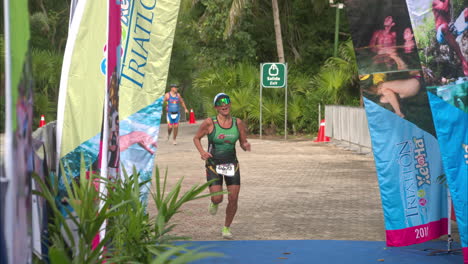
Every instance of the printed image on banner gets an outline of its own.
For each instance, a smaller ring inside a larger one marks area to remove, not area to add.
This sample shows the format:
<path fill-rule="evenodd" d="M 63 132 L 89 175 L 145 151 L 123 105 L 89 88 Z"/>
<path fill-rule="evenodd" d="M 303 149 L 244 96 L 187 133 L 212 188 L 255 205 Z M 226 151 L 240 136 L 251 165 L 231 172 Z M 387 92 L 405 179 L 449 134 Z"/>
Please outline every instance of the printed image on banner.
<path fill-rule="evenodd" d="M 427 91 L 436 95 L 446 102 L 466 112 L 468 111 L 468 95 L 467 91 L 468 85 L 468 65 L 467 61 L 468 55 L 468 16 L 468 8 L 464 0 L 448 0 L 444 1 L 438 0 L 407 0 L 409 12 L 415 31 L 415 37 L 419 49 L 419 53 L 422 63 L 424 78 L 427 83 Z"/>
<path fill-rule="evenodd" d="M 365 74 L 359 76 L 363 96 L 377 104 L 416 125 L 423 130 L 435 136 L 435 131 L 427 96 L 421 71 L 403 71 L 405 72 L 382 73 Z"/>
<path fill-rule="evenodd" d="M 108 135 L 108 156 L 107 154 L 108 177 L 112 179 L 117 179 L 119 175 L 120 159 L 119 134 L 119 125 L 118 104 L 119 100 L 118 87 L 118 74 L 115 69 L 112 73 L 109 85 L 108 92 L 108 103 L 107 101 L 108 111 L 107 124 L 109 132 Z"/>
<path fill-rule="evenodd" d="M 404 0 L 386 1 L 364 0 L 350 0 L 346 2 L 346 8 L 355 50 L 356 54 L 359 74 L 367 74 L 381 72 L 389 72 L 419 70 L 420 68 L 419 60 L 408 14 Z"/>
<path fill-rule="evenodd" d="M 424 71 L 426 81 L 428 86 L 442 86 L 450 84 L 466 82 L 468 73 L 468 64 L 467 60 L 468 56 L 468 11 L 466 1 L 462 0 L 407 0 L 409 12 L 413 26 L 416 42 L 419 50 L 419 54 Z"/>
<path fill-rule="evenodd" d="M 13 131 L 13 152 L 9 154 L 14 157 L 13 169 L 14 173 L 8 182 L 6 194 L 12 194 L 12 200 L 6 199 L 15 204 L 6 205 L 6 208 L 15 209 L 13 212 L 8 209 L 8 218 L 13 220 L 13 222 L 7 222 L 5 226 L 9 229 L 6 233 L 13 231 L 9 246 L 13 251 L 9 263 L 29 263 L 31 257 L 32 215 L 32 207 L 31 182 L 33 169 L 32 128 L 33 112 L 32 105 L 33 101 L 32 80 L 32 75 L 31 68 L 29 64 L 29 51 L 24 62 L 16 61 L 24 66 L 20 81 L 17 87 L 11 87 L 17 91 L 13 110 L 16 116 L 16 126 Z M 5 193 L 3 189 L 1 194 Z"/>
<path fill-rule="evenodd" d="M 372 1 L 368 0 L 351 0 L 346 3 L 359 70 L 361 85 L 372 143 L 384 214 L 387 239 L 387 246 L 405 246 L 437 238 L 447 233 L 447 224 L 446 187 L 438 180 L 443 174 L 442 163 L 431 112 L 409 16 L 405 0 Z"/>
<path fill-rule="evenodd" d="M 117 179 L 119 172 L 120 157 L 119 142 L 119 74 L 121 51 L 121 24 L 120 22 L 121 8 L 120 4 L 114 0 L 108 0 L 108 15 L 106 55 L 105 62 L 103 62 L 106 78 L 107 89 L 104 113 L 103 124 L 101 134 L 103 141 L 100 148 L 99 160 L 100 173 L 102 177 L 106 177 L 110 179 Z M 101 190 L 105 192 L 105 189 L 101 181 Z M 105 158 L 104 163 L 100 158 Z"/>
<path fill-rule="evenodd" d="M 143 203 L 147 203 L 150 189 L 154 163 L 152 162 L 141 162 L 144 161 L 152 160 L 157 149 L 157 139 L 159 132 L 159 126 L 161 121 L 162 107 L 162 96 L 152 104 L 124 120 L 120 121 L 120 145 L 121 165 L 130 175 L 134 167 L 139 173 L 140 181 L 148 181 L 145 185 L 141 187 L 141 199 Z"/>

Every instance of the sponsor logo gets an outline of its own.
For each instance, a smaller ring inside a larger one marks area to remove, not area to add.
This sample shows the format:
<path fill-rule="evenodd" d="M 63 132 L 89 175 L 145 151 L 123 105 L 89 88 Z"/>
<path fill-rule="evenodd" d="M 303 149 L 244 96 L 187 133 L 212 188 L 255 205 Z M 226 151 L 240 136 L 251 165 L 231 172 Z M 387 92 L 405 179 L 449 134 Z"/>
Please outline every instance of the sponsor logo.
<path fill-rule="evenodd" d="M 422 198 L 425 197 L 426 193 L 425 194 L 425 190 L 421 189 L 418 191 L 418 197 Z"/>
<path fill-rule="evenodd" d="M 405 214 L 406 218 L 419 216 L 418 203 L 418 189 L 415 177 L 415 171 L 413 163 L 414 163 L 412 152 L 412 146 L 411 141 L 404 141 L 397 144 L 398 150 L 398 162 L 400 166 L 400 177 L 402 184 L 404 198 L 403 202 L 404 202 L 403 206 L 405 209 Z"/>
<path fill-rule="evenodd" d="M 425 206 L 427 202 L 428 201 L 424 198 L 420 198 L 422 199 L 419 199 L 419 203 L 421 206 Z"/>
<path fill-rule="evenodd" d="M 218 137 L 218 139 L 222 139 L 231 138 L 231 139 L 235 136 L 232 134 L 220 134 Z M 227 143 L 231 143 L 231 141 L 230 140 L 226 140 L 223 142 Z"/>
<path fill-rule="evenodd" d="M 405 214 L 406 218 L 418 217 L 422 214 L 421 207 L 425 207 L 429 202 L 425 188 L 425 186 L 431 184 L 431 176 L 427 159 L 427 155 L 426 151 L 424 138 L 418 138 L 414 137 L 413 139 L 404 141 L 397 144 L 397 153 L 398 157 L 397 159 L 400 169 L 400 180 L 402 184 L 402 190 L 403 206 L 405 209 Z"/>
<path fill-rule="evenodd" d="M 121 0 L 122 4 L 122 10 L 121 21 L 123 25 L 122 35 L 125 46 L 122 59 L 122 67 L 121 78 L 132 83 L 140 88 L 143 88 L 146 74 L 148 69 L 148 60 L 150 45 L 150 37 L 152 34 L 153 24 L 156 20 L 154 11 L 156 6 L 157 0 L 134 0 L 130 1 L 126 0 Z"/>
<path fill-rule="evenodd" d="M 130 9 L 129 11 L 130 4 L 130 0 L 121 0 L 117 2 L 118 5 L 120 1 L 121 9 L 121 22 L 123 25 L 123 27 L 128 27 L 129 21 L 129 15 Z"/>
<path fill-rule="evenodd" d="M 417 162 L 415 166 L 417 171 L 416 176 L 418 187 L 422 186 L 422 185 L 426 184 L 430 185 L 431 183 L 430 176 L 430 172 L 426 157 L 428 156 L 426 154 L 424 138 L 418 138 L 414 137 L 413 140 L 415 147 L 414 154 L 415 154 L 414 158 Z"/>

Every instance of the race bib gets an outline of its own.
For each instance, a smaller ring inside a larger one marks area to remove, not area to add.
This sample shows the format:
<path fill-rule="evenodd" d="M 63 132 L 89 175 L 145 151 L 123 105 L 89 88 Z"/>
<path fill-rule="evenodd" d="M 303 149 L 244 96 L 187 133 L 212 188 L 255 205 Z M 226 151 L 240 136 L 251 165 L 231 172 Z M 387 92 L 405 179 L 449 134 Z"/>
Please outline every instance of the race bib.
<path fill-rule="evenodd" d="M 178 116 L 178 114 L 170 114 L 170 116 L 172 119 L 176 119 Z"/>
<path fill-rule="evenodd" d="M 219 174 L 231 177 L 235 175 L 235 165 L 232 163 L 228 163 L 226 164 L 220 164 L 216 166 L 216 172 Z"/>

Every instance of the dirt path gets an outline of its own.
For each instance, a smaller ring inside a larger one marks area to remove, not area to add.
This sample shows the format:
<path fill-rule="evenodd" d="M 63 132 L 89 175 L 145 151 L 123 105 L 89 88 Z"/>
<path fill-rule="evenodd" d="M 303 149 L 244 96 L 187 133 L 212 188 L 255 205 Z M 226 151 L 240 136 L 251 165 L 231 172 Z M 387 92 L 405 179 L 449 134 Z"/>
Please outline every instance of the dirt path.
<path fill-rule="evenodd" d="M 238 157 L 241 168 L 241 188 L 238 211 L 231 228 L 236 240 L 270 240 L 285 239 L 384 240 L 385 236 L 381 203 L 372 155 L 364 155 L 349 151 L 330 143 L 315 143 L 310 140 L 298 141 L 268 140 L 250 139 L 252 146 L 252 152 L 244 152 L 238 147 Z M 206 182 L 204 164 L 193 144 L 192 138 L 201 121 L 195 125 L 181 124 L 177 145 L 172 145 L 172 140 L 167 142 L 167 126 L 163 124 L 158 142 L 159 146 L 156 162 L 161 169 L 169 168 L 168 175 L 170 186 L 184 176 L 184 191 L 194 184 Z M 189 236 L 194 240 L 221 240 L 220 231 L 224 223 L 224 212 L 227 201 L 226 196 L 216 216 L 209 215 L 207 210 L 209 202 L 208 198 L 191 202 L 182 207 L 182 211 L 171 220 L 178 225 L 173 233 Z M 150 200 L 149 212 L 154 214 L 156 209 Z M 206 137 L 201 143 L 206 146 Z"/>

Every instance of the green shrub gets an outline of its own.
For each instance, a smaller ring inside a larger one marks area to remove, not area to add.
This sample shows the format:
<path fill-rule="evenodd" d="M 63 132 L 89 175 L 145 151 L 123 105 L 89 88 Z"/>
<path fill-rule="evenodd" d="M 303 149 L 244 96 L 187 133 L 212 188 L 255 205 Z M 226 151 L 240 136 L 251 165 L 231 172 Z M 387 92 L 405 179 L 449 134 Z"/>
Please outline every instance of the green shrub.
<path fill-rule="evenodd" d="M 156 217 L 150 217 L 141 201 L 140 188 L 148 182 L 139 182 L 137 173 L 135 168 L 130 176 L 123 170 L 123 179 L 109 180 L 91 172 L 87 173 L 85 165 L 82 160 L 80 177 L 69 182 L 66 177 L 62 177 L 66 188 L 66 201 L 70 206 L 71 210 L 66 208 L 67 217 L 61 213 L 59 204 L 64 201 L 57 201 L 59 192 L 58 177 L 54 175 L 51 180 L 45 182 L 35 174 L 34 179 L 40 187 L 40 191 L 34 191 L 34 195 L 38 195 L 45 198 L 51 211 L 48 229 L 49 237 L 43 242 L 48 244 L 50 263 L 101 263 L 103 258 L 112 263 L 128 262 L 133 263 L 184 263 L 211 256 L 221 256 L 221 254 L 210 252 L 201 252 L 202 248 L 189 249 L 190 245 L 174 245 L 173 241 L 187 240 L 187 237 L 171 236 L 170 231 L 176 226 L 169 223 L 171 217 L 177 213 L 182 205 L 190 201 L 218 194 L 200 194 L 208 187 L 210 182 L 200 185 L 196 185 L 180 196 L 183 179 L 179 180 L 175 186 L 166 193 L 167 171 L 162 182 L 157 166 L 155 170 L 156 192 L 152 196 L 158 210 Z M 93 240 L 105 223 L 105 236 L 93 251 L 91 247 Z M 99 193 L 93 185 L 97 181 L 106 185 L 107 194 Z"/>

